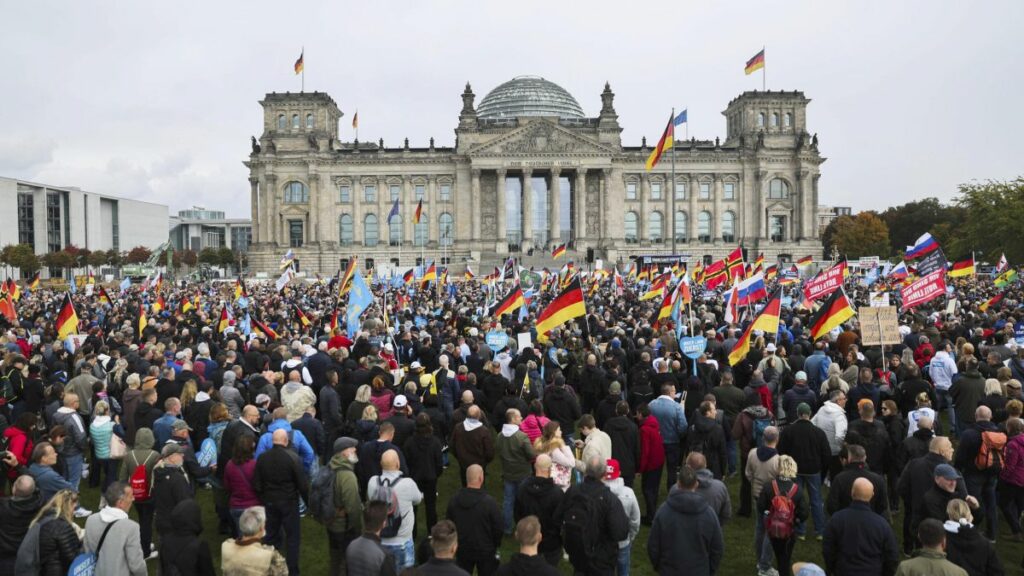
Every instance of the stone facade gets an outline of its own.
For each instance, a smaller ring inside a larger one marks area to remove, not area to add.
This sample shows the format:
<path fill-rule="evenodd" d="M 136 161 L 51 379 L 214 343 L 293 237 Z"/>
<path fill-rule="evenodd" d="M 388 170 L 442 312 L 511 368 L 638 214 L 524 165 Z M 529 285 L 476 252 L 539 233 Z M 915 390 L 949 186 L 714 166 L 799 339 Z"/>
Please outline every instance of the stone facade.
<path fill-rule="evenodd" d="M 727 135 L 724 141 L 679 141 L 650 173 L 644 167 L 654 141 L 624 147 L 612 92 L 607 84 L 600 96 L 602 107 L 597 118 L 530 112 L 517 116 L 476 113 L 475 96 L 467 83 L 463 94 L 454 147 L 410 147 L 407 140 L 399 147 L 386 147 L 383 142 L 338 141 L 338 124 L 342 114 L 331 97 L 323 93 L 269 93 L 263 101 L 264 127 L 248 161 L 253 230 L 248 262 L 255 272 L 273 272 L 287 249 L 294 249 L 302 270 L 330 275 L 351 255 L 413 267 L 422 253 L 429 260 L 447 260 L 456 272 L 471 258 L 482 272 L 511 252 L 541 261 L 553 245 L 568 242 L 571 256 L 581 261 L 592 248 L 596 257 L 617 263 L 639 254 L 671 254 L 674 229 L 677 252 L 690 260 L 718 258 L 740 245 L 773 261 L 821 252 L 817 216 L 821 157 L 816 138 L 806 130 L 807 98 L 800 92 L 746 92 L 729 103 L 725 110 Z M 422 199 L 423 222 L 414 226 L 412 219 Z M 387 223 L 395 198 L 399 199 L 398 217 Z M 506 96 L 518 79 L 502 85 Z"/>

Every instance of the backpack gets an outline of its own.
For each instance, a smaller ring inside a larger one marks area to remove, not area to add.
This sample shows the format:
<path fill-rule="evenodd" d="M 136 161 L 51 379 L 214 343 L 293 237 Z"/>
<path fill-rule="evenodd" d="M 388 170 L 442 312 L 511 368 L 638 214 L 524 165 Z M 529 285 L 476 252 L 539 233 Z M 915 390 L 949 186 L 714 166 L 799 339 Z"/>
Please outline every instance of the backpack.
<path fill-rule="evenodd" d="M 598 501 L 599 496 L 590 496 L 583 493 L 581 489 L 577 487 L 570 496 L 562 524 L 563 534 L 563 545 L 571 558 L 589 558 L 594 556 L 597 552 L 600 536 Z"/>
<path fill-rule="evenodd" d="M 756 447 L 763 447 L 763 437 L 765 429 L 772 425 L 772 421 L 770 417 L 755 419 L 752 425 L 753 434 Z"/>
<path fill-rule="evenodd" d="M 974 462 L 975 466 L 978 470 L 992 470 L 997 472 L 1001 470 L 1004 456 L 1003 454 L 1007 441 L 1007 437 L 1004 433 L 993 431 L 983 431 L 981 434 L 981 444 Z"/>
<path fill-rule="evenodd" d="M 388 504 L 388 514 L 380 535 L 381 539 L 390 538 L 397 536 L 403 520 L 400 508 L 400 504 L 397 492 L 394 489 L 394 485 L 403 478 L 400 476 L 393 481 L 378 476 L 377 484 L 378 490 L 372 500 L 377 501 L 382 501 Z"/>
<path fill-rule="evenodd" d="M 334 499 L 336 472 L 329 467 L 326 466 L 318 470 L 311 483 L 308 508 L 314 520 L 322 524 L 328 524 L 334 520 L 336 515 L 336 510 Z"/>
<path fill-rule="evenodd" d="M 137 502 L 146 502 L 150 499 L 151 491 L 151 480 L 149 477 L 147 465 L 153 454 L 149 455 L 144 463 L 138 463 L 133 450 L 132 458 L 137 463 L 129 478 L 129 485 L 132 490 L 134 500 Z"/>
<path fill-rule="evenodd" d="M 14 368 L 5 373 L 0 379 L 0 406 L 11 404 L 19 400 L 18 396 L 13 384 L 10 379 L 16 368 Z"/>
<path fill-rule="evenodd" d="M 798 487 L 795 483 L 785 495 L 780 493 L 777 481 L 773 479 L 772 484 L 773 495 L 770 502 L 769 509 L 764 521 L 766 533 L 772 539 L 787 539 L 792 537 L 796 516 L 795 504 L 793 498 L 797 491 Z"/>
<path fill-rule="evenodd" d="M 15 574 L 32 575 L 39 575 L 41 571 L 39 547 L 39 536 L 41 527 L 55 518 L 55 515 L 45 515 L 29 529 L 18 548 L 15 564 Z"/>

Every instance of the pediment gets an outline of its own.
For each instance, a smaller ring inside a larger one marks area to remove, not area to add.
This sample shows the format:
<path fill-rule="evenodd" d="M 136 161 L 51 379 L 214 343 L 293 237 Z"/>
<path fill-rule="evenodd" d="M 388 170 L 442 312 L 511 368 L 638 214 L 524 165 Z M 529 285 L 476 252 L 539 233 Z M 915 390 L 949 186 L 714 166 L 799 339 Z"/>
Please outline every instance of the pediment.
<path fill-rule="evenodd" d="M 309 211 L 306 205 L 287 204 L 282 207 L 279 211 L 281 215 L 288 216 L 305 216 Z"/>
<path fill-rule="evenodd" d="M 532 156 L 576 154 L 583 155 L 613 155 L 618 153 L 611 148 L 566 129 L 547 119 L 534 119 L 504 135 L 476 146 L 468 151 L 469 156 Z"/>
<path fill-rule="evenodd" d="M 789 211 L 793 208 L 788 201 L 778 200 L 774 200 L 766 206 L 767 211 L 775 211 L 784 212 Z"/>

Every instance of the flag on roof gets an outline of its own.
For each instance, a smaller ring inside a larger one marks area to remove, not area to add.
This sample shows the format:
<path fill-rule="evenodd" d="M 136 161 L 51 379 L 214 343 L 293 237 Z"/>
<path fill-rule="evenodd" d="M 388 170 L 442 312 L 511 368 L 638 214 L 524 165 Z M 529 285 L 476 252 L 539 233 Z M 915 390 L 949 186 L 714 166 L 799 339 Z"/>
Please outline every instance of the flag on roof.
<path fill-rule="evenodd" d="M 649 171 L 655 167 L 664 153 L 673 147 L 674 135 L 674 117 L 670 115 L 667 125 L 658 143 L 650 154 L 646 162 L 646 170 Z"/>
<path fill-rule="evenodd" d="M 746 62 L 744 72 L 745 70 L 745 75 L 749 75 L 758 70 L 764 68 L 765 64 L 765 49 L 763 49 Z"/>

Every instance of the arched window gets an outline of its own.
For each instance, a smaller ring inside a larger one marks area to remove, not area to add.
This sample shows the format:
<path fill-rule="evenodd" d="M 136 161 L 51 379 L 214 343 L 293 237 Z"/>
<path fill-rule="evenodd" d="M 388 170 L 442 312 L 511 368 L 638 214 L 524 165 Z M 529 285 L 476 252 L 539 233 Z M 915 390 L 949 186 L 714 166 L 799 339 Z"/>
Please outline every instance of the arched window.
<path fill-rule="evenodd" d="M 375 214 L 367 214 L 364 219 L 364 245 L 368 247 L 376 247 L 379 241 L 379 233 L 378 220 Z"/>
<path fill-rule="evenodd" d="M 634 244 L 638 242 L 638 217 L 636 212 L 630 211 L 625 213 L 624 223 L 625 241 L 628 244 Z"/>
<path fill-rule="evenodd" d="M 776 178 L 776 179 L 771 180 L 769 188 L 769 198 L 776 199 L 784 199 L 789 197 L 789 186 L 787 182 L 781 179 Z"/>
<path fill-rule="evenodd" d="M 778 113 L 772 113 L 771 118 L 771 127 L 775 128 L 779 126 L 779 117 Z"/>
<path fill-rule="evenodd" d="M 722 238 L 724 242 L 735 242 L 735 214 L 731 211 L 727 211 L 722 214 L 721 231 Z"/>
<path fill-rule="evenodd" d="M 425 210 L 421 215 L 420 222 L 414 225 L 414 240 L 413 242 L 414 246 L 425 246 L 429 240 L 429 218 Z"/>
<path fill-rule="evenodd" d="M 306 128 L 310 130 L 314 128 L 314 118 L 313 114 L 307 114 L 306 117 Z"/>
<path fill-rule="evenodd" d="M 787 112 L 784 116 L 784 127 L 789 129 L 792 125 L 792 114 Z"/>
<path fill-rule="evenodd" d="M 309 199 L 309 194 L 307 186 L 301 182 L 295 181 L 290 181 L 285 186 L 284 203 L 307 203 Z"/>
<path fill-rule="evenodd" d="M 766 123 L 766 117 L 764 113 L 763 112 L 758 114 L 758 127 L 764 127 Z"/>
<path fill-rule="evenodd" d="M 698 217 L 698 239 L 702 242 L 711 242 L 711 224 L 712 218 L 710 212 L 706 211 L 702 211 Z"/>
<path fill-rule="evenodd" d="M 294 114 L 292 117 L 292 129 L 297 130 L 300 128 L 300 119 L 298 114 Z"/>
<path fill-rule="evenodd" d="M 688 217 L 685 211 L 677 211 L 675 214 L 675 220 L 674 224 L 675 230 L 675 236 L 676 242 L 686 242 L 688 239 Z"/>
<path fill-rule="evenodd" d="M 352 216 L 349 214 L 341 214 L 339 221 L 339 236 L 340 244 L 344 246 L 349 246 L 353 244 L 354 240 L 354 224 Z"/>
<path fill-rule="evenodd" d="M 277 125 L 278 130 L 283 131 L 287 129 L 287 120 L 286 115 L 282 114 L 278 116 Z"/>
<path fill-rule="evenodd" d="M 452 215 L 446 212 L 439 215 L 439 224 L 440 244 L 443 246 L 452 246 L 454 239 L 454 221 Z"/>
<path fill-rule="evenodd" d="M 403 217 L 399 214 L 397 214 L 389 218 L 388 229 L 389 227 L 389 244 L 392 246 L 399 246 L 403 241 Z"/>
<path fill-rule="evenodd" d="M 652 243 L 662 243 L 664 239 L 662 220 L 662 213 L 659 211 L 654 211 L 650 213 L 648 223 L 649 233 L 649 237 Z"/>

